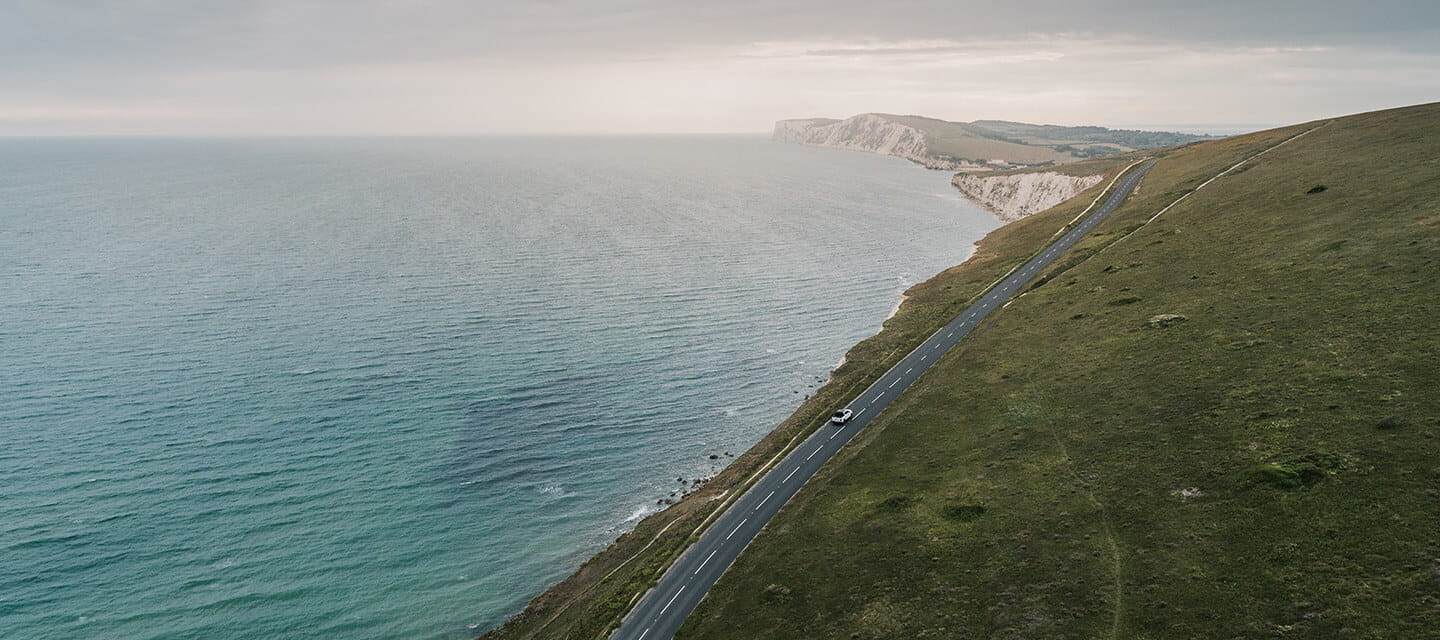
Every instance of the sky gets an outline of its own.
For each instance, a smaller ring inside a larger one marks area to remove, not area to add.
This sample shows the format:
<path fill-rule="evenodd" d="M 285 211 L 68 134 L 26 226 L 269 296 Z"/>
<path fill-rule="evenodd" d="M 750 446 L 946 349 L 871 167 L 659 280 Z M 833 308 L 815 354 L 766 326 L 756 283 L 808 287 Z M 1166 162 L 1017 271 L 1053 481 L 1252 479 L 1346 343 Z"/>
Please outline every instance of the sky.
<path fill-rule="evenodd" d="M 985 0 L 252 0 L 6 0 L 0 27 L 0 135 L 275 135 L 769 132 L 777 118 L 842 117 L 867 112 L 917 114 L 958 121 L 993 119 L 1072 125 L 1251 129 L 1440 99 L 1440 0 L 1146 0 Z"/>

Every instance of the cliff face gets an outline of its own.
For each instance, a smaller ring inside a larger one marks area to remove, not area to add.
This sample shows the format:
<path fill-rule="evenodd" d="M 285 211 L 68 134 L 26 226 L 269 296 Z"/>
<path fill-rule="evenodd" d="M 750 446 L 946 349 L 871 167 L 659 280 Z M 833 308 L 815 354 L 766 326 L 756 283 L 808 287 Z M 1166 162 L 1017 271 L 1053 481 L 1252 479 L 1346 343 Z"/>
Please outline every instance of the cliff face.
<path fill-rule="evenodd" d="M 1103 176 L 1076 177 L 1054 172 L 1038 172 L 995 176 L 959 173 L 952 178 L 952 183 L 962 194 L 993 212 L 1003 221 L 1010 222 L 1047 209 L 1071 198 L 1101 181 Z"/>
<path fill-rule="evenodd" d="M 777 122 L 772 137 L 776 140 L 816 146 L 865 151 L 904 158 L 933 169 L 953 170 L 970 167 L 961 163 L 933 157 L 928 149 L 924 132 L 875 114 L 861 114 L 844 120 L 816 119 L 782 120 Z"/>
<path fill-rule="evenodd" d="M 872 113 L 859 115 L 843 120 L 816 118 L 777 121 L 772 138 L 776 140 L 815 146 L 871 152 L 904 158 L 932 169 L 968 172 L 955 175 L 951 182 L 963 195 L 993 212 L 1003 221 L 1013 221 L 1057 205 L 1099 182 L 1100 176 L 1077 177 L 1051 171 L 991 176 L 983 175 L 985 170 L 1007 166 L 1003 160 L 995 160 L 993 165 L 972 164 L 943 157 L 930 147 L 923 119 L 886 116 Z M 977 154 L 982 149 L 997 149 L 1014 153 L 1010 147 L 1031 148 L 1013 143 L 976 138 L 969 139 Z M 918 127 L 906 123 L 922 120 Z"/>

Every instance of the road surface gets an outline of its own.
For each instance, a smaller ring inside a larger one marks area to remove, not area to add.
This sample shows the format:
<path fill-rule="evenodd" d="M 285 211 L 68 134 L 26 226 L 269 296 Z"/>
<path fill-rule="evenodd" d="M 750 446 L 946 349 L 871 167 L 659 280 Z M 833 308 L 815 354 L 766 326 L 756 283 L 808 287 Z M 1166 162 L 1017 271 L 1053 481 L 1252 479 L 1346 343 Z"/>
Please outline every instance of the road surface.
<path fill-rule="evenodd" d="M 898 363 L 847 406 L 855 414 L 845 426 L 828 425 L 818 430 L 752 487 L 705 531 L 701 538 L 670 567 L 654 588 L 646 594 L 612 635 L 611 640 L 669 640 L 708 591 L 761 529 L 824 463 L 988 315 L 1008 301 L 1048 265 L 1113 212 L 1156 161 L 1152 159 L 1127 175 L 1097 210 L 1012 273 Z"/>

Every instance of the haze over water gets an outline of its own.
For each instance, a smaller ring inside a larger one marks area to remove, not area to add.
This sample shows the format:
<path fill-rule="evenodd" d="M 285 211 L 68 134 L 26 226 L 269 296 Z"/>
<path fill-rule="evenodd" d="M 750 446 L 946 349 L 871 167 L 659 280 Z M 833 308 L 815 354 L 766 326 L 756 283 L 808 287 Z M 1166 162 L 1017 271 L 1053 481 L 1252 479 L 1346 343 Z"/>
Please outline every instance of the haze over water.
<path fill-rule="evenodd" d="M 965 259 L 995 218 L 959 198 L 941 174 L 892 158 L 771 143 L 759 137 L 0 140 L 0 523 L 0 636 L 20 638 L 466 638 L 498 623 L 681 487 L 675 479 L 704 476 L 775 427 L 854 343 L 876 331 L 905 288 Z"/>

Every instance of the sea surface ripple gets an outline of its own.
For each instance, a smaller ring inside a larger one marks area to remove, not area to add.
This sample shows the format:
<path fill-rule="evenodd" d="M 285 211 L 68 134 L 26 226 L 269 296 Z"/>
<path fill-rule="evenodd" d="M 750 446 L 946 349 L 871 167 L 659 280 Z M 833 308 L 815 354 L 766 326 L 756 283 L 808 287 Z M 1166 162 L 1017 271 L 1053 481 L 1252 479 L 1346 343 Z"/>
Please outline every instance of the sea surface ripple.
<path fill-rule="evenodd" d="M 0 139 L 0 560 L 0 636 L 7 638 L 467 638 L 499 622 L 645 515 L 685 479 L 709 475 L 780 422 L 854 343 L 875 332 L 906 287 L 964 259 L 995 219 L 952 193 L 946 178 L 896 159 L 778 144 L 756 137 L 659 137 L 307 139 Z"/>

